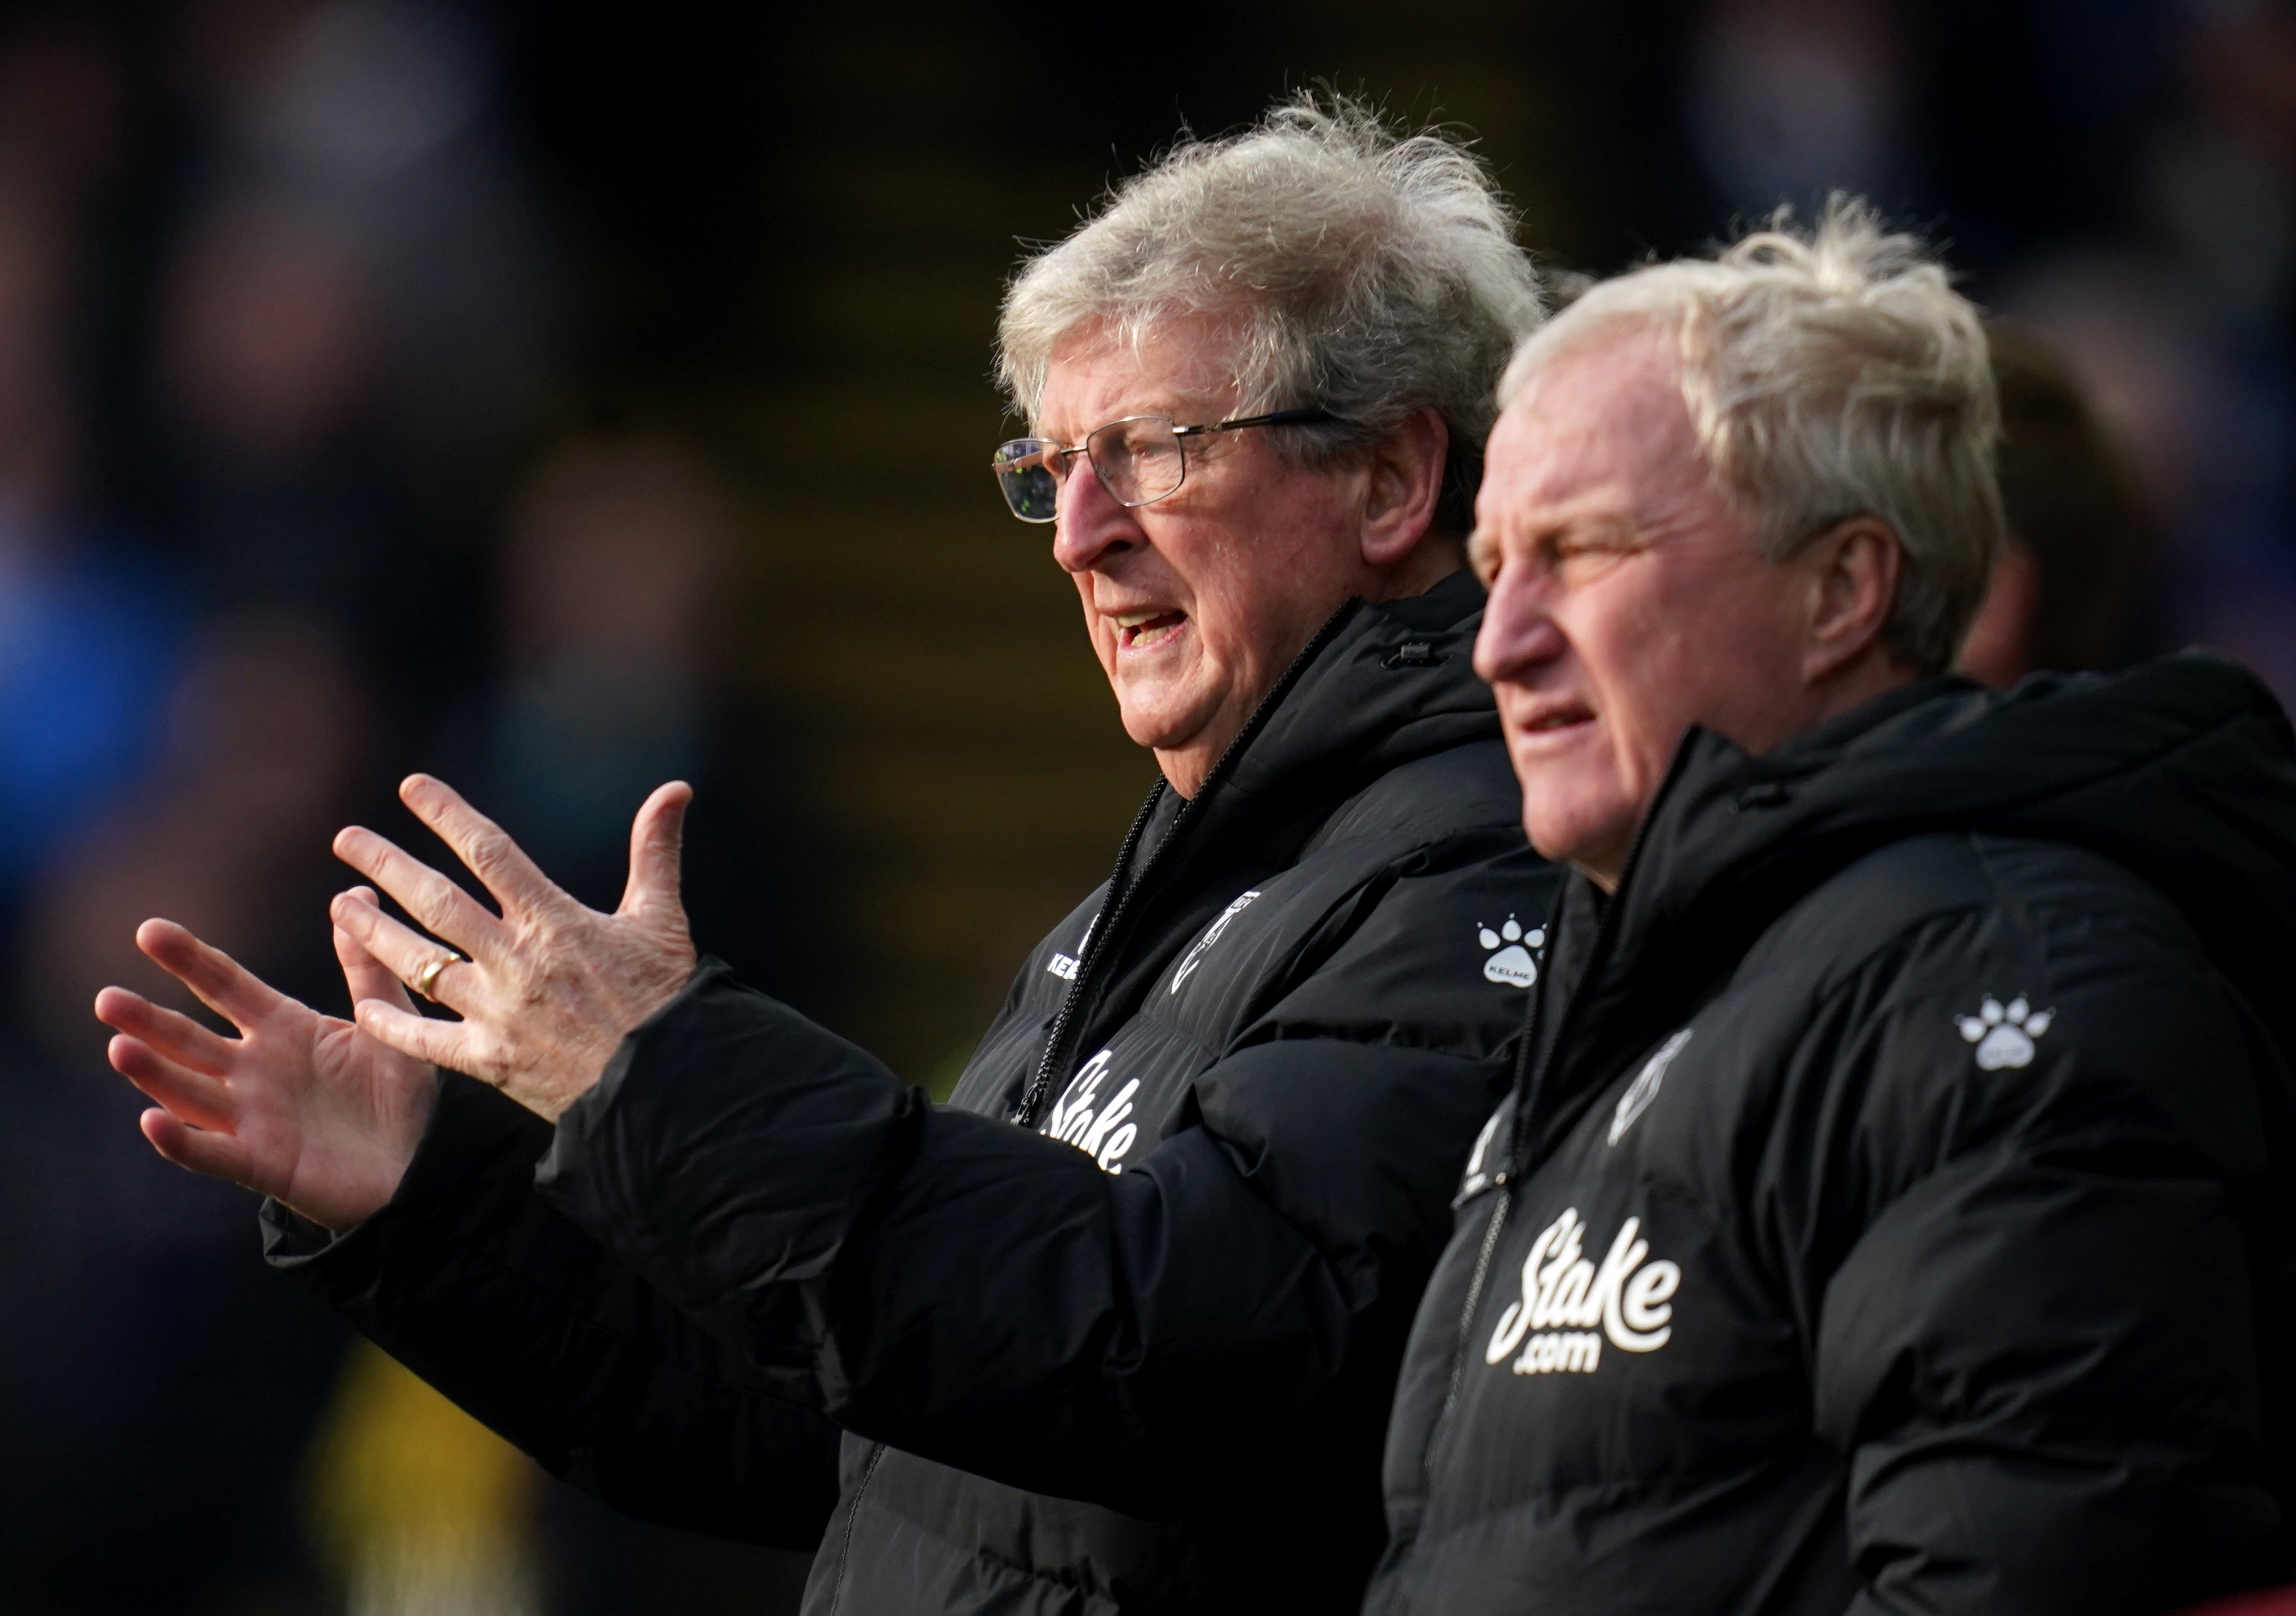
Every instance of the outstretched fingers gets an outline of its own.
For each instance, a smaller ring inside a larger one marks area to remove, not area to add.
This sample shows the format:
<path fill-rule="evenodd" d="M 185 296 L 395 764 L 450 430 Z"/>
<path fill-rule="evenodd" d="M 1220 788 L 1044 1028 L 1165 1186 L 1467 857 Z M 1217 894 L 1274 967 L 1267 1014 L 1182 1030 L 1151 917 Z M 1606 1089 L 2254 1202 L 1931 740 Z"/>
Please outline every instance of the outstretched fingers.
<path fill-rule="evenodd" d="M 200 1072 L 162 1055 L 140 1038 L 122 1033 L 110 1040 L 107 1053 L 111 1064 L 137 1088 L 174 1115 L 200 1128 L 231 1133 L 236 1125 L 236 1111 L 228 1086 L 219 1078 Z"/>
<path fill-rule="evenodd" d="M 98 1021 L 152 1047 L 168 1059 L 209 1077 L 224 1077 L 233 1069 L 242 1046 L 175 1011 L 153 1005 L 138 994 L 115 986 L 101 989 L 94 1004 Z"/>
<path fill-rule="evenodd" d="M 628 879 L 618 913 L 627 915 L 648 908 L 676 907 L 680 902 L 682 846 L 685 820 L 694 792 L 685 782 L 673 781 L 657 788 L 641 807 L 633 823 Z"/>
<path fill-rule="evenodd" d="M 360 826 L 349 826 L 338 833 L 332 847 L 338 857 L 373 881 L 423 927 L 472 957 L 492 957 L 499 949 L 503 923 L 449 878 L 404 851 L 385 837 Z"/>
<path fill-rule="evenodd" d="M 479 813 L 447 783 L 419 773 L 403 780 L 399 795 L 409 809 L 449 846 L 506 911 L 529 911 L 573 901 L 548 878 L 499 826 Z"/>
<path fill-rule="evenodd" d="M 399 984 L 422 983 L 430 998 L 459 1012 L 466 1008 L 465 991 L 473 985 L 472 966 L 464 961 L 452 961 L 453 950 L 382 914 L 366 888 L 339 894 L 331 906 L 331 916 L 338 931 Z M 377 1003 L 411 1013 L 411 1001 L 403 995 L 364 995 L 354 989 L 355 1002 Z M 451 962 L 434 971 L 443 959 Z"/>
<path fill-rule="evenodd" d="M 186 986 L 196 997 L 243 1031 L 247 1031 L 286 1002 L 285 997 L 217 949 L 203 942 L 176 923 L 154 918 L 139 926 L 135 939 L 139 949 Z"/>

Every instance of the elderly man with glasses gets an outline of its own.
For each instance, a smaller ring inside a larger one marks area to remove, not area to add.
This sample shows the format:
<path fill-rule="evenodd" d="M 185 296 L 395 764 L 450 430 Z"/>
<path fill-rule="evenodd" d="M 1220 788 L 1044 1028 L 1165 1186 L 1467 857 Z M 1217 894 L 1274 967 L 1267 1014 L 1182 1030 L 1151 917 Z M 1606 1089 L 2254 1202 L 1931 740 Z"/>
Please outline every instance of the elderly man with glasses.
<path fill-rule="evenodd" d="M 1002 446 L 993 469 L 1015 516 L 1047 524 L 1129 733 L 1161 768 L 1107 882 L 1029 958 L 946 1107 L 933 1106 L 865 1054 L 695 959 L 677 897 L 677 783 L 640 809 L 627 899 L 611 916 L 580 908 L 443 783 L 416 776 L 403 795 L 498 898 L 498 916 L 372 831 L 346 830 L 337 849 L 432 933 L 394 923 L 360 888 L 333 909 L 357 1026 L 283 999 L 178 928 L 148 922 L 138 941 L 241 1030 L 226 1040 L 118 988 L 99 998 L 118 1068 L 159 1103 L 143 1126 L 168 1159 L 265 1191 L 271 1254 L 395 1355 L 559 1473 L 640 1514 L 751 1539 L 819 1548 L 809 1611 L 1352 1611 L 1380 1546 L 1377 1451 L 1410 1312 L 1446 1235 L 1458 1164 L 1502 1087 L 1555 877 L 1527 850 L 1495 707 L 1469 662 L 1482 595 L 1461 552 L 1500 365 L 1540 315 L 1535 278 L 1484 171 L 1455 144 L 1394 134 L 1356 108 L 1308 103 L 1230 140 L 1183 145 L 1017 278 L 1000 331 L 1004 380 L 1036 434 Z M 459 1022 L 415 1015 L 401 982 L 458 1013 Z"/>
<path fill-rule="evenodd" d="M 1595 288 L 1529 342 L 1510 370 L 1470 552 L 1491 591 L 1475 658 L 1496 688 L 1534 846 L 1569 863 L 1515 1085 L 1468 1162 L 1456 1235 L 1424 1298 L 1401 1381 L 1386 1471 L 1393 1543 L 1366 1607 L 1378 1614 L 1942 1612 L 2149 1616 L 2289 1577 L 2296 1481 L 2296 748 L 2279 705 L 2244 669 L 2195 652 L 2103 678 L 2038 675 L 2000 695 L 1946 674 L 1986 587 L 2004 525 L 1993 473 L 1996 395 L 1977 316 L 1917 243 L 1842 201 L 1812 232 L 1764 231 L 1713 260 L 1651 266 Z"/>

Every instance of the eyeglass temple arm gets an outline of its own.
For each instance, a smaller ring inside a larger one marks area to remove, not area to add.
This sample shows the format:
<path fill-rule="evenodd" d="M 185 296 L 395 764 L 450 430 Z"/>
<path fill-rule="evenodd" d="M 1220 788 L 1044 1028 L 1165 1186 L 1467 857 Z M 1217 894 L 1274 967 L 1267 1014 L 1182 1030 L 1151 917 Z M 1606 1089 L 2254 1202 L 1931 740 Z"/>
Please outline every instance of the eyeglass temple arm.
<path fill-rule="evenodd" d="M 1227 419 L 1214 424 L 1175 427 L 1174 435 L 1180 438 L 1210 432 L 1223 431 L 1257 426 L 1302 424 L 1330 422 L 1339 419 L 1319 406 L 1279 411 L 1253 416 Z"/>

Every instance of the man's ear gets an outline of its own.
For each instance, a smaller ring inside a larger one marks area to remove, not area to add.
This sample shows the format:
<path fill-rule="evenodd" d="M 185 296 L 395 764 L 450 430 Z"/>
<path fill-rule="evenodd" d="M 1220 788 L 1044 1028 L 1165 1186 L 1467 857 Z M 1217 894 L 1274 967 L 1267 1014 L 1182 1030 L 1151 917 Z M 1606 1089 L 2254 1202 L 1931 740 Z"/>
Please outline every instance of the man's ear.
<path fill-rule="evenodd" d="M 1410 556 L 1433 521 L 1440 496 L 1449 444 L 1448 428 L 1438 410 L 1425 408 L 1414 412 L 1367 450 L 1361 545 L 1364 560 L 1374 568 L 1387 568 Z"/>
<path fill-rule="evenodd" d="M 1895 602 L 1903 563 L 1902 546 L 1893 529 L 1878 516 L 1861 514 L 1845 520 L 1810 540 L 1800 559 L 1809 583 L 1802 676 L 1810 686 L 1821 685 L 1874 655 L 1893 658 L 1882 637 Z"/>

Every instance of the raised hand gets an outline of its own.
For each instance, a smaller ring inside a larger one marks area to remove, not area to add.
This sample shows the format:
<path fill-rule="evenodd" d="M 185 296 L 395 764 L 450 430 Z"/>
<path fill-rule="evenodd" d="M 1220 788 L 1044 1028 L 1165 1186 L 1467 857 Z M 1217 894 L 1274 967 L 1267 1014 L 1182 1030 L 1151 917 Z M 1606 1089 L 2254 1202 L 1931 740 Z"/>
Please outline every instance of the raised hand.
<path fill-rule="evenodd" d="M 678 892 L 683 818 L 693 792 L 683 782 L 662 785 L 642 805 L 633 826 L 629 878 L 620 906 L 611 915 L 589 909 L 551 882 L 507 835 L 440 782 L 418 774 L 402 783 L 401 800 L 449 846 L 499 903 L 500 915 L 489 912 L 451 881 L 371 831 L 353 826 L 338 834 L 334 850 L 459 954 L 383 915 L 369 891 L 346 892 L 332 908 L 336 923 L 398 977 L 463 1017 L 459 1023 L 423 1018 L 404 1005 L 367 999 L 356 1006 L 360 1029 L 408 1056 L 460 1071 L 499 1087 L 534 1112 L 553 1120 L 596 1083 L 622 1038 L 676 994 L 694 970 L 695 956 Z"/>
<path fill-rule="evenodd" d="M 179 925 L 154 918 L 137 929 L 137 947 L 238 1029 L 239 1038 L 225 1038 L 127 989 L 108 986 L 95 997 L 95 1014 L 117 1031 L 108 1048 L 111 1064 L 159 1105 L 143 1113 L 142 1130 L 161 1155 L 179 1165 L 275 1197 L 312 1221 L 340 1231 L 389 1202 L 415 1152 L 435 1103 L 437 1077 L 434 1068 L 368 1038 L 348 1021 L 322 1014 L 280 993 Z M 400 984 L 340 927 L 333 939 L 354 1000 L 411 1008 Z"/>

